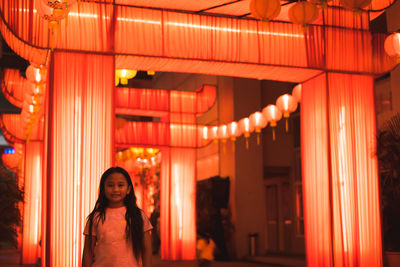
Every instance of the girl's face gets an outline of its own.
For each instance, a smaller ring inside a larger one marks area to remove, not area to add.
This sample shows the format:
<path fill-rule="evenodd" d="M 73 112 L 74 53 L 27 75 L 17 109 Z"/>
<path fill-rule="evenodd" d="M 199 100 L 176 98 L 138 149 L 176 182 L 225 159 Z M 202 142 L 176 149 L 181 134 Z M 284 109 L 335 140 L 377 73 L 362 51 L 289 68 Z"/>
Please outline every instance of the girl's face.
<path fill-rule="evenodd" d="M 105 186 L 104 190 L 106 198 L 108 199 L 110 208 L 115 208 L 122 207 L 124 204 L 124 200 L 126 196 L 130 191 L 131 189 L 124 175 L 121 173 L 116 172 L 110 175 L 106 178 L 104 186 Z"/>

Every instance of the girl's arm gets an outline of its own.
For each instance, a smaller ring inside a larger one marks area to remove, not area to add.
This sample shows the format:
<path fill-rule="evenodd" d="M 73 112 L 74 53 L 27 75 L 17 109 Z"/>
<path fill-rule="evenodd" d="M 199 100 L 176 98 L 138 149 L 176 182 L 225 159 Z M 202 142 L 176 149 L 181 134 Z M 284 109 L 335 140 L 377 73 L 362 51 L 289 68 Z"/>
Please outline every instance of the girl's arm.
<path fill-rule="evenodd" d="M 95 247 L 96 241 L 96 236 L 92 236 L 92 239 L 90 244 L 89 236 L 86 235 L 85 238 L 83 254 L 82 263 L 82 267 L 91 267 L 93 262 L 94 255 L 93 252 Z"/>
<path fill-rule="evenodd" d="M 145 233 L 144 231 L 144 248 L 142 257 L 143 263 L 143 267 L 151 267 L 152 265 L 151 259 L 152 255 L 152 247 L 151 240 L 150 231 L 146 231 Z"/>

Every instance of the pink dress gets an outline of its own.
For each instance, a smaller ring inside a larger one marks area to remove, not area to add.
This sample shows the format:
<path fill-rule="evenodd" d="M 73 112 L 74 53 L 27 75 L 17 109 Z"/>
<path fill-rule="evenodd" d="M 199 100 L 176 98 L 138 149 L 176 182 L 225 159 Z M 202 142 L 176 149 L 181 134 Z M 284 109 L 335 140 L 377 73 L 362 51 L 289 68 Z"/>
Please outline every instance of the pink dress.
<path fill-rule="evenodd" d="M 126 210 L 126 206 L 112 209 L 108 207 L 106 210 L 104 224 L 101 220 L 97 223 L 96 218 L 94 221 L 92 231 L 92 235 L 97 237 L 97 242 L 94 251 L 94 261 L 92 267 L 122 267 L 120 266 L 133 267 L 140 266 L 134 256 L 131 243 L 126 242 L 125 233 L 126 222 L 125 218 Z M 145 232 L 150 230 L 153 228 L 149 220 L 142 210 L 141 210 L 143 221 L 143 231 Z M 84 234 L 89 236 L 89 223 L 87 223 L 85 227 Z"/>

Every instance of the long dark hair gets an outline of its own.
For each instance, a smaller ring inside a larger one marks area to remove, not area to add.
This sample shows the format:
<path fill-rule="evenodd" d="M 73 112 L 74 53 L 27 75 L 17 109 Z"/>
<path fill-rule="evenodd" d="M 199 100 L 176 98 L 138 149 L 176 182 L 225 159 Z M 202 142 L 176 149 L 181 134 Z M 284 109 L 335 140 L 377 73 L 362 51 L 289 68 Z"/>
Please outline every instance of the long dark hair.
<path fill-rule="evenodd" d="M 87 219 L 89 223 L 89 235 L 90 245 L 92 242 L 92 231 L 94 220 L 97 220 L 97 224 L 101 219 L 104 224 L 105 216 L 105 210 L 109 203 L 109 202 L 105 195 L 105 182 L 108 177 L 112 174 L 117 173 L 121 173 L 125 178 L 130 188 L 130 190 L 124 200 L 124 204 L 126 207 L 126 213 L 125 217 L 126 221 L 126 227 L 125 232 L 127 241 L 132 243 L 133 252 L 136 259 L 138 260 L 142 254 L 144 246 L 143 221 L 141 211 L 138 207 L 136 203 L 136 197 L 134 191 L 133 185 L 130 177 L 127 171 L 122 168 L 118 167 L 111 167 L 103 173 L 100 182 L 100 186 L 99 195 L 93 210 L 89 215 Z M 91 245 L 89 249 L 92 249 Z"/>

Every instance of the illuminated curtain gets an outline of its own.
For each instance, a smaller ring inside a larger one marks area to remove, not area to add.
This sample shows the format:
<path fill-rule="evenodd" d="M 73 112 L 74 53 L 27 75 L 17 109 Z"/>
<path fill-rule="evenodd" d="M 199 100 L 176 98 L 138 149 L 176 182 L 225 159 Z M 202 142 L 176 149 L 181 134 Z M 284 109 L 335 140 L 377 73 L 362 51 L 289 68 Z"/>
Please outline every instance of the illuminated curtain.
<path fill-rule="evenodd" d="M 218 75 L 229 75 L 252 78 L 267 78 L 277 80 L 303 81 L 319 73 L 317 68 L 330 71 L 341 70 L 360 72 L 369 74 L 373 72 L 382 73 L 386 72 L 395 66 L 395 60 L 382 61 L 377 57 L 373 57 L 373 52 L 387 58 L 381 46 L 370 47 L 374 35 L 366 30 L 366 17 L 363 12 L 359 20 L 349 21 L 351 11 L 339 16 L 334 12 L 327 12 L 326 24 L 336 25 L 314 25 L 311 33 L 305 33 L 296 25 L 283 22 L 270 22 L 267 30 L 263 29 L 260 23 L 254 20 L 237 19 L 133 7 L 99 3 L 82 2 L 78 13 L 78 5 L 72 5 L 67 28 L 64 21 L 61 22 L 60 33 L 56 48 L 67 50 L 110 52 L 116 54 L 116 68 L 149 69 L 160 71 L 191 72 Z M 13 47 L 14 51 L 30 60 L 31 54 L 26 55 L 25 47 L 30 43 L 35 55 L 40 53 L 33 50 L 48 47 L 48 38 L 47 23 L 31 10 L 31 0 L 2 0 L 5 25 L 1 28 L 8 43 L 21 42 Z M 327 62 L 321 66 L 309 64 L 306 38 L 324 47 L 319 52 L 326 54 Z M 47 58 L 47 50 L 42 49 L 44 53 L 41 58 L 42 64 Z M 360 61 L 347 64 L 350 59 Z"/>
<path fill-rule="evenodd" d="M 28 142 L 26 145 L 24 165 L 25 163 L 25 168 L 24 199 L 23 226 L 22 241 L 21 258 L 23 264 L 35 264 L 40 254 L 40 247 L 39 243 L 41 238 L 41 203 L 42 173 L 43 151 L 43 142 Z"/>
<path fill-rule="evenodd" d="M 83 247 L 83 228 L 86 217 L 94 206 L 97 197 L 99 181 L 102 173 L 112 164 L 113 144 L 113 99 L 114 75 L 113 60 L 111 56 L 71 53 L 55 53 L 50 69 L 49 88 L 49 138 L 48 173 L 47 182 L 50 189 L 47 193 L 47 212 L 49 234 L 46 238 L 47 255 L 50 255 L 50 266 L 79 266 Z"/>
<path fill-rule="evenodd" d="M 373 95 L 373 78 L 369 76 L 330 73 L 316 77 L 303 85 L 302 105 L 302 136 L 303 176 L 307 261 L 309 266 L 382 266 L 382 258 L 377 161 L 375 154 L 375 119 Z"/>

